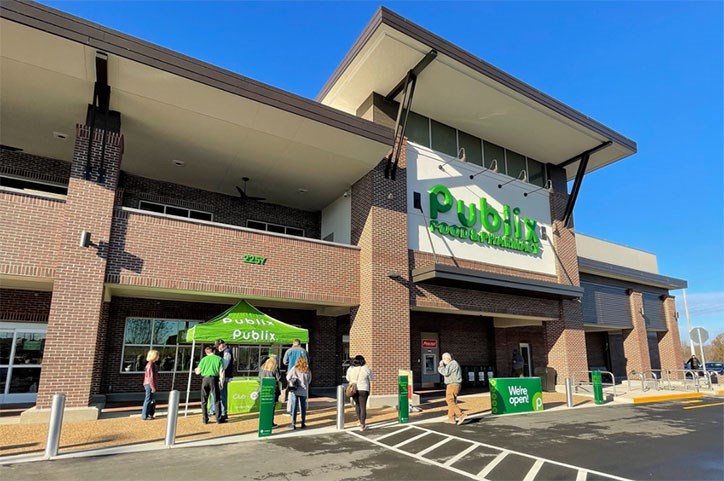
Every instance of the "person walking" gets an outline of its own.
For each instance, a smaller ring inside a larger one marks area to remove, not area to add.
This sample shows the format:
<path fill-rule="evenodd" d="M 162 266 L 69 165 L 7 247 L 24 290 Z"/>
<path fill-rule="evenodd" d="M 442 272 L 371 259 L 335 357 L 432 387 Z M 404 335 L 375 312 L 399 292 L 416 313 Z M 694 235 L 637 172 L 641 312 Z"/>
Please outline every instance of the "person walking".
<path fill-rule="evenodd" d="M 301 345 L 300 339 L 294 339 L 292 343 L 292 347 L 285 352 L 282 361 L 283 365 L 287 367 L 287 371 L 291 370 L 296 364 L 297 360 L 301 357 L 307 358 L 307 362 L 309 365 L 309 357 L 308 353 Z M 286 414 L 291 416 L 291 403 L 289 399 L 289 393 L 287 389 L 286 404 Z"/>
<path fill-rule="evenodd" d="M 220 388 L 224 381 L 224 377 L 223 362 L 222 358 L 216 355 L 212 346 L 205 346 L 205 352 L 206 356 L 201 360 L 198 366 L 195 370 L 196 374 L 202 375 L 201 396 L 202 420 L 203 424 L 208 424 L 208 405 L 209 396 L 213 393 L 214 405 L 214 412 L 216 416 L 217 424 L 226 423 L 225 419 L 221 417 L 220 400 Z"/>
<path fill-rule="evenodd" d="M 524 369 L 525 361 L 523 357 L 519 352 L 518 349 L 514 349 L 512 355 L 512 367 L 513 377 L 523 377 L 523 373 Z"/>
<path fill-rule="evenodd" d="M 291 429 L 295 431 L 296 427 L 297 412 L 301 410 L 301 429 L 306 428 L 306 423 L 307 401 L 309 394 L 309 387 L 311 383 L 312 375 L 306 357 L 300 356 L 292 369 L 288 371 L 286 378 L 288 383 L 289 397 L 289 401 L 291 404 Z"/>
<path fill-rule="evenodd" d="M 350 366 L 346 373 L 346 380 L 350 383 L 356 383 L 356 391 L 352 398 L 355 403 L 355 412 L 358 419 L 358 424 L 361 431 L 367 430 L 366 421 L 366 407 L 370 392 L 371 382 L 374 378 L 373 372 L 366 364 L 365 358 L 361 355 L 357 355 L 350 361 Z"/>
<path fill-rule="evenodd" d="M 696 355 L 692 355 L 687 362 L 688 367 L 693 370 L 698 370 L 701 366 L 701 364 Z"/>
<path fill-rule="evenodd" d="M 451 354 L 446 352 L 442 355 L 442 359 L 439 364 L 438 371 L 444 378 L 444 382 L 446 386 L 446 401 L 448 408 L 448 419 L 450 423 L 462 424 L 466 416 L 461 410 L 457 404 L 457 398 L 461 389 L 462 378 L 460 366 L 457 361 L 453 360 Z"/>
<path fill-rule="evenodd" d="M 158 350 L 149 350 L 146 356 L 146 365 L 144 371 L 144 376 L 143 385 L 145 393 L 141 416 L 142 421 L 154 419 L 155 413 L 155 397 L 158 372 L 158 367 L 156 363 L 160 357 Z"/>

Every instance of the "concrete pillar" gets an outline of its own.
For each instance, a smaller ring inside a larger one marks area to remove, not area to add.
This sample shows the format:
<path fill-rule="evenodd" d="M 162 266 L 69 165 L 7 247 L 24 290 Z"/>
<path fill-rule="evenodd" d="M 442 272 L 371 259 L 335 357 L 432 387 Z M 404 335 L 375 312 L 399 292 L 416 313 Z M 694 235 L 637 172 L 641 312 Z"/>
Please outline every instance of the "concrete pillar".
<path fill-rule="evenodd" d="M 97 353 L 103 350 L 104 333 L 102 329 L 104 285 L 108 248 L 116 190 L 123 150 L 123 136 L 107 131 L 103 149 L 104 131 L 95 129 L 91 154 L 91 176 L 86 180 L 86 167 L 91 130 L 89 126 L 77 125 L 74 153 L 66 201 L 65 226 L 58 241 L 59 263 L 53 291 L 42 371 L 36 408 L 49 408 L 53 393 L 66 393 L 66 407 L 88 407 L 95 385 L 98 390 L 100 370 L 97 365 L 103 357 Z M 84 230 L 91 233 L 92 247 L 79 247 L 81 234 Z M 99 182 L 99 170 L 102 166 L 105 171 L 103 182 Z"/>

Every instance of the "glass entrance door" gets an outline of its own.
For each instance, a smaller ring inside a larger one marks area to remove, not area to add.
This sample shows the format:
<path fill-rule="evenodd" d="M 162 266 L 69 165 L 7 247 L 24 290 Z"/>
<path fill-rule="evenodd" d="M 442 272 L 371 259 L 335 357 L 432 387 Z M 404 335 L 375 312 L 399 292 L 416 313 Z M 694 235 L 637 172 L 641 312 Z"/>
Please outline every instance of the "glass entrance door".
<path fill-rule="evenodd" d="M 7 323 L 3 322 L 0 326 L 0 403 L 4 404 L 13 403 L 27 403 L 36 401 L 41 372 L 43 355 L 47 330 L 47 326 L 38 324 Z"/>
<path fill-rule="evenodd" d="M 532 375 L 531 349 L 529 343 L 519 343 L 519 351 L 522 356 L 524 360 L 523 377 L 531 377 Z"/>

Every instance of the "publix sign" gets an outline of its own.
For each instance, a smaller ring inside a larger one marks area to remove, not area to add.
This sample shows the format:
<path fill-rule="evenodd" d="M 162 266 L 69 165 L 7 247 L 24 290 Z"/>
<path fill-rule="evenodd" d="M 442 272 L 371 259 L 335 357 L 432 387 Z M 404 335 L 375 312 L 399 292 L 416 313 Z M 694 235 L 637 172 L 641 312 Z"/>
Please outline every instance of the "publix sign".
<path fill-rule="evenodd" d="M 445 185 L 435 185 L 429 191 L 429 207 L 430 215 L 429 230 L 444 236 L 502 248 L 534 255 L 539 255 L 541 243 L 538 234 L 538 221 L 523 215 L 520 208 L 503 205 L 502 212 L 491 205 L 486 197 L 480 197 L 478 201 L 468 203 L 454 197 Z"/>

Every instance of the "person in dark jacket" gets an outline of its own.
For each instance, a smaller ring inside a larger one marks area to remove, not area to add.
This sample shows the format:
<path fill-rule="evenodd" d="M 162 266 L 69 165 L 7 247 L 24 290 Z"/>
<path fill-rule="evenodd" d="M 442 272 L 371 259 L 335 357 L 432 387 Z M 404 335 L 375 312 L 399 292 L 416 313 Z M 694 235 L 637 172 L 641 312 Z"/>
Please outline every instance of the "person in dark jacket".
<path fill-rule="evenodd" d="M 228 417 L 227 409 L 228 403 L 228 384 L 233 379 L 234 371 L 234 363 L 233 354 L 231 348 L 225 344 L 224 339 L 218 339 L 215 343 L 215 354 L 223 359 L 224 379 L 223 385 L 220 388 L 220 398 L 221 418 L 227 421 Z M 210 415 L 215 415 L 214 409 L 215 401 L 212 395 Z"/>

